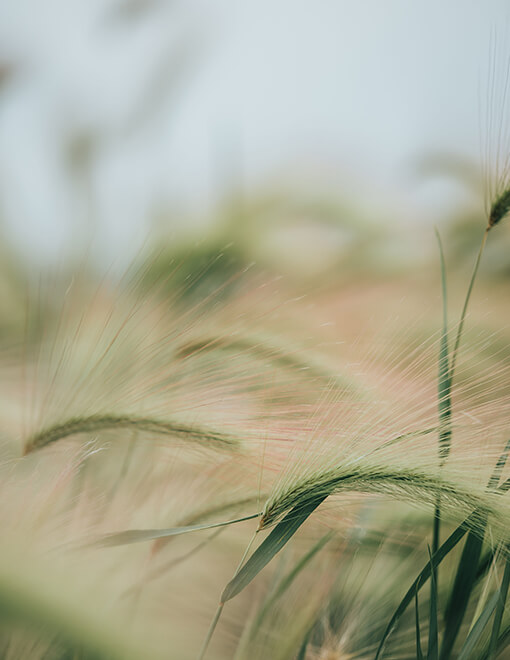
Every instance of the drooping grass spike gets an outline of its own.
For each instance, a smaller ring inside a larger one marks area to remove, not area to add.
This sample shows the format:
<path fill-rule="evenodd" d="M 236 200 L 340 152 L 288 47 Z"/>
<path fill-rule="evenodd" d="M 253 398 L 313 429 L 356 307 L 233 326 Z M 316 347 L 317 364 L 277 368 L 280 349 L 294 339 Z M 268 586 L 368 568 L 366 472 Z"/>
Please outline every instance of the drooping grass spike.
<path fill-rule="evenodd" d="M 491 205 L 488 221 L 488 230 L 500 223 L 510 212 L 510 186 L 500 194 Z"/>

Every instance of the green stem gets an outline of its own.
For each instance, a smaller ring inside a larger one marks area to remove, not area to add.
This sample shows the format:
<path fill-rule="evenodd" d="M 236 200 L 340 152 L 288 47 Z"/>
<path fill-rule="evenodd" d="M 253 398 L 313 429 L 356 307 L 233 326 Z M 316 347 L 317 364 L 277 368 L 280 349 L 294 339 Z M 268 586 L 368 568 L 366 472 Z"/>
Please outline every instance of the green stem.
<path fill-rule="evenodd" d="M 438 447 L 440 468 L 442 467 L 449 454 L 451 439 L 451 406 L 448 347 L 448 306 L 446 268 L 445 258 L 440 235 L 436 228 L 436 235 L 440 256 L 443 312 L 442 332 L 439 357 L 438 389 L 439 443 Z M 436 497 L 433 525 L 432 554 L 436 553 L 440 545 L 441 501 L 440 492 Z M 437 567 L 430 566 L 434 579 L 433 583 L 437 585 Z M 438 597 L 435 592 L 432 597 Z"/>
<path fill-rule="evenodd" d="M 455 371 L 457 357 L 459 349 L 468 307 L 471 295 L 476 278 L 482 256 L 490 227 L 487 227 L 484 233 L 477 257 L 473 270 L 470 282 L 468 288 L 462 311 L 454 347 L 449 375 L 450 387 L 451 387 Z"/>
<path fill-rule="evenodd" d="M 197 660 L 202 660 L 204 658 L 209 644 L 218 622 L 224 607 L 224 603 L 219 603 L 218 607 L 208 630 L 206 637 L 204 641 L 199 655 Z"/>
<path fill-rule="evenodd" d="M 433 531 L 432 550 L 432 554 L 436 553 L 439 547 L 440 543 L 440 533 L 441 511 L 441 496 L 438 492 L 436 503 L 434 517 Z"/>
<path fill-rule="evenodd" d="M 219 620 L 225 604 L 224 602 L 220 602 L 214 616 L 209 628 L 201 649 L 197 660 L 203 660 L 212 637 Z M 234 574 L 235 577 L 243 565 L 255 539 L 259 530 L 258 528 L 253 535 L 244 553 Z"/>

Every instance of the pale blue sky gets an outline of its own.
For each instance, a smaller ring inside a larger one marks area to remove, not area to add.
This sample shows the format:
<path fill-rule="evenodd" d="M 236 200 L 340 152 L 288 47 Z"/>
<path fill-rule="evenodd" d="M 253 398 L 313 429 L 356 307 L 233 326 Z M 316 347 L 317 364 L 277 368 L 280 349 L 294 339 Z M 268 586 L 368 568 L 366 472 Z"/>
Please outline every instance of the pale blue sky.
<path fill-rule="evenodd" d="M 4 0 L 0 7 L 0 56 L 17 64 L 19 74 L 0 96 L 0 196 L 4 220 L 13 241 L 55 259 L 77 238 L 87 239 L 78 229 L 85 213 L 80 180 L 71 178 L 66 165 L 71 141 L 78 135 L 102 136 L 92 159 L 91 182 L 99 246 L 113 256 L 141 242 L 148 226 L 147 218 L 157 204 L 201 214 L 214 207 L 231 185 L 240 184 L 248 195 L 277 180 L 301 189 L 305 186 L 354 191 L 370 209 L 382 203 L 418 220 L 429 215 L 434 223 L 448 203 L 449 188 L 419 186 L 408 173 L 418 157 L 440 149 L 479 159 L 480 95 L 485 106 L 492 30 L 497 28 L 502 69 L 510 53 L 509 10 L 507 0 L 358 0 L 192 0 L 159 4 L 139 20 L 115 21 L 114 3 L 103 0 Z M 176 52 L 192 60 L 189 71 L 175 88 L 167 84 Z M 157 105 L 145 114 L 142 108 L 153 77 Z"/>

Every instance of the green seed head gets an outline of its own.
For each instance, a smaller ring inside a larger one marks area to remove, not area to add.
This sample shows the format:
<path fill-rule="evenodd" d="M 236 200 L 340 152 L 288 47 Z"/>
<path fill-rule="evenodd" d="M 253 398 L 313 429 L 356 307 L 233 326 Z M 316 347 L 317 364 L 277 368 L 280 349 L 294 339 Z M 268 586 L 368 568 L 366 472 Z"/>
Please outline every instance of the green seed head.
<path fill-rule="evenodd" d="M 510 188 L 507 188 L 503 193 L 498 196 L 492 205 L 490 210 L 489 217 L 489 229 L 496 225 L 508 215 L 510 211 Z"/>

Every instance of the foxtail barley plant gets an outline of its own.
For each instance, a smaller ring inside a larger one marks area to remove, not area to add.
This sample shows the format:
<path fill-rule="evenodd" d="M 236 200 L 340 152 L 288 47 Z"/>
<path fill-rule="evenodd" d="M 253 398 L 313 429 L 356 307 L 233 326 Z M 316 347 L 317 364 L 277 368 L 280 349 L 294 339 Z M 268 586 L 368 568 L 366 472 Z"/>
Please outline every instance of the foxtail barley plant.
<path fill-rule="evenodd" d="M 442 308 L 439 321 L 402 314 L 395 325 L 363 322 L 363 333 L 351 314 L 359 302 L 382 297 L 363 282 L 348 283 L 343 299 L 329 292 L 296 295 L 295 283 L 257 271 L 239 255 L 234 267 L 214 257 L 211 269 L 181 255 L 169 265 L 150 258 L 114 284 L 91 273 L 59 278 L 28 301 L 22 339 L 10 335 L 1 384 L 2 445 L 0 515 L 5 537 L 0 544 L 0 655 L 8 660 L 148 659 L 321 660 L 405 658 L 493 660 L 509 649 L 510 629 L 507 599 L 510 582 L 509 364 L 506 328 L 468 332 L 487 318 L 472 308 L 486 244 L 504 230 L 510 205 L 507 151 L 490 192 L 486 226 L 480 225 L 481 243 L 467 286 L 458 300 L 461 313 L 453 317 L 448 246 L 438 235 L 437 293 L 428 296 L 431 309 Z M 392 306 L 390 281 L 386 306 Z"/>

